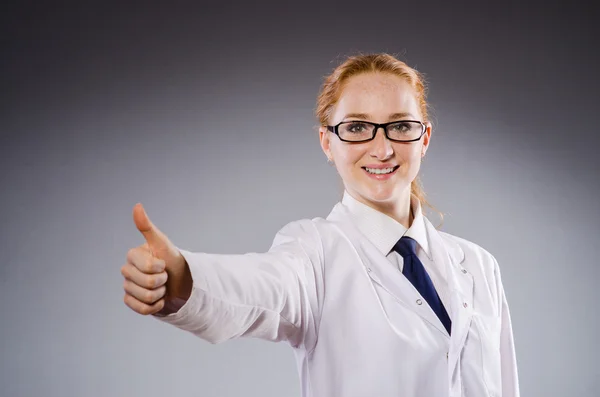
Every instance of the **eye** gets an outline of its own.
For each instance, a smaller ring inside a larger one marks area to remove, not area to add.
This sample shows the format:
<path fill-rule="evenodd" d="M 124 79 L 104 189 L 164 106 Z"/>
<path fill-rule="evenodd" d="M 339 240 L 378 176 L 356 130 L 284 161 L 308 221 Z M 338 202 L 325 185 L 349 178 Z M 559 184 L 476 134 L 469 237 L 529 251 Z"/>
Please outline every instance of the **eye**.
<path fill-rule="evenodd" d="M 346 122 L 341 124 L 339 128 L 340 133 L 350 135 L 363 135 L 367 134 L 372 130 L 372 126 L 367 123 L 359 121 L 352 121 Z"/>
<path fill-rule="evenodd" d="M 368 129 L 368 127 L 365 123 L 357 122 L 351 122 L 346 125 L 346 129 L 350 132 L 357 133 L 363 132 Z"/>
<path fill-rule="evenodd" d="M 404 133 L 410 131 L 412 127 L 410 123 L 402 122 L 394 124 L 393 124 L 389 127 L 392 131 L 396 132 L 400 132 Z"/>

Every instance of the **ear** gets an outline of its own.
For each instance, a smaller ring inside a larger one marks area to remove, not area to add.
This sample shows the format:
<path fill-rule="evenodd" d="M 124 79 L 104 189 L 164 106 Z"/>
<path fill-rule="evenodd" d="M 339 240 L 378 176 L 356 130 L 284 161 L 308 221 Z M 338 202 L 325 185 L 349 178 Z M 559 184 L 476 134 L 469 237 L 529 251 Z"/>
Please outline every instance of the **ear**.
<path fill-rule="evenodd" d="M 424 156 L 427 150 L 430 143 L 431 136 L 432 130 L 432 124 L 430 121 L 426 121 L 428 122 L 425 122 L 426 129 L 423 138 L 422 152 L 422 156 Z"/>
<path fill-rule="evenodd" d="M 319 137 L 321 146 L 323 151 L 327 157 L 329 159 L 333 159 L 332 157 L 330 143 L 330 133 L 325 126 L 320 126 L 319 129 Z"/>

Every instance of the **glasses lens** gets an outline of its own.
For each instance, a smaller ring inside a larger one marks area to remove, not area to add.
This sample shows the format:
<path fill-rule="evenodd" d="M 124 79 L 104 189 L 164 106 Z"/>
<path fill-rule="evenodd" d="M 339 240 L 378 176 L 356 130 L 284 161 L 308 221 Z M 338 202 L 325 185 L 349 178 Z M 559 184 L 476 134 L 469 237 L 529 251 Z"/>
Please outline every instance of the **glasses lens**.
<path fill-rule="evenodd" d="M 411 140 L 416 139 L 420 137 L 422 133 L 422 124 L 412 121 L 402 121 L 392 124 L 387 127 L 388 135 L 390 139 L 399 140 Z"/>
<path fill-rule="evenodd" d="M 357 141 L 368 140 L 372 138 L 373 134 L 374 126 L 363 122 L 355 121 L 351 121 L 340 124 L 338 128 L 338 132 L 341 138 L 345 140 L 352 141 Z"/>

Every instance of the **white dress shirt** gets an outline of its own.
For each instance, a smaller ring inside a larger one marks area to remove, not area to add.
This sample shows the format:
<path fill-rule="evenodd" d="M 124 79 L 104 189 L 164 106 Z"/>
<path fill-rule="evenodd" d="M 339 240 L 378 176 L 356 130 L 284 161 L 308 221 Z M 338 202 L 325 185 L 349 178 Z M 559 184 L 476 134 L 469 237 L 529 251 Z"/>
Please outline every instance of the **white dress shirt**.
<path fill-rule="evenodd" d="M 352 220 L 357 226 L 361 232 L 381 253 L 389 259 L 393 267 L 402 272 L 403 268 L 403 258 L 399 253 L 393 250 L 394 246 L 402 236 L 412 237 L 417 243 L 416 253 L 430 277 L 444 307 L 448 307 L 449 301 L 445 271 L 434 263 L 431 255 L 423 217 L 421 202 L 412 194 L 410 206 L 413 216 L 413 221 L 408 229 L 391 217 L 357 200 L 345 190 L 341 203 L 347 207 Z"/>

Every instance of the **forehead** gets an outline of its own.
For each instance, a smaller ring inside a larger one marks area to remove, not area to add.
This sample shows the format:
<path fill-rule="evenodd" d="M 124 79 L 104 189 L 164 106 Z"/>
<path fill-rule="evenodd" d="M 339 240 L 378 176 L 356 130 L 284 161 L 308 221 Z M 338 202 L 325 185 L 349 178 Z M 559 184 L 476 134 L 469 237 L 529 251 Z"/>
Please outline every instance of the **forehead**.
<path fill-rule="evenodd" d="M 346 82 L 332 113 L 332 123 L 340 122 L 348 113 L 361 113 L 368 114 L 373 122 L 388 122 L 388 116 L 395 113 L 408 113 L 417 118 L 421 118 L 415 91 L 404 78 L 388 73 L 365 73 L 349 78 Z"/>

